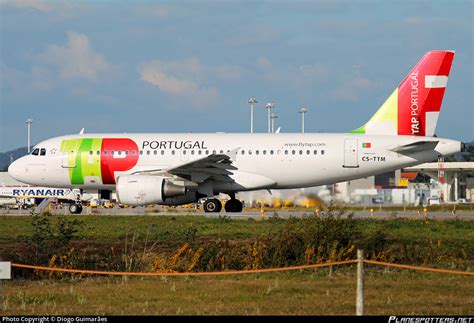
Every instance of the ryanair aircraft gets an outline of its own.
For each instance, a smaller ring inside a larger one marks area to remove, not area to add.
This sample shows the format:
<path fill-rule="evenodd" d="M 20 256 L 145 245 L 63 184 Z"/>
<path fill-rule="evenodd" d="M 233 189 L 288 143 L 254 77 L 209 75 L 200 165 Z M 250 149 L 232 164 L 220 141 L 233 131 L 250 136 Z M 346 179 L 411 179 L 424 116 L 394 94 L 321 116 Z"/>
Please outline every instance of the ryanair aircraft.
<path fill-rule="evenodd" d="M 234 197 L 240 191 L 300 188 L 329 184 L 361 178 L 427 162 L 462 151 L 464 146 L 462 142 L 435 137 L 435 130 L 448 78 L 455 51 L 439 50 L 427 52 L 365 125 L 348 133 L 334 134 L 293 133 L 289 134 L 171 134 L 83 134 L 58 137 L 44 141 L 35 146 L 30 155 L 20 158 L 9 167 L 9 173 L 15 179 L 28 184 L 45 186 L 96 189 L 115 189 L 120 202 L 129 205 L 143 205 L 152 204 L 175 205 L 191 203 L 205 197 L 204 210 L 208 212 L 220 212 L 222 203 L 214 197 L 220 193 L 229 194 L 230 200 L 225 203 L 225 212 L 238 212 L 242 211 L 242 203 Z"/>
<path fill-rule="evenodd" d="M 72 214 L 77 212 L 78 205 L 85 201 L 92 199 L 92 195 L 88 194 L 82 194 L 79 189 L 78 189 L 43 187 L 31 186 L 0 186 L 0 205 L 18 204 L 18 200 L 33 199 L 34 203 L 38 203 L 44 199 L 51 198 L 63 202 L 67 202 L 71 204 L 69 208 Z"/>

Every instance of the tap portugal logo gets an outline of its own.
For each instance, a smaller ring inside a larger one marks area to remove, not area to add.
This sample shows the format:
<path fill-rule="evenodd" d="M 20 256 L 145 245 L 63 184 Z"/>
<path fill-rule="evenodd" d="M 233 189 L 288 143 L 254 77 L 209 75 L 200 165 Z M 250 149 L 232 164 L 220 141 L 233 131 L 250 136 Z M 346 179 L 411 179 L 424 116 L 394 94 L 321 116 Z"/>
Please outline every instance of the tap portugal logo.
<path fill-rule="evenodd" d="M 63 140 L 61 144 L 61 151 L 63 154 L 63 166 L 69 168 L 70 182 L 75 185 L 83 185 L 85 182 L 90 183 L 115 184 L 115 172 L 120 171 L 126 171 L 131 169 L 137 164 L 138 158 L 138 146 L 133 140 L 126 138 L 83 138 L 75 139 Z"/>

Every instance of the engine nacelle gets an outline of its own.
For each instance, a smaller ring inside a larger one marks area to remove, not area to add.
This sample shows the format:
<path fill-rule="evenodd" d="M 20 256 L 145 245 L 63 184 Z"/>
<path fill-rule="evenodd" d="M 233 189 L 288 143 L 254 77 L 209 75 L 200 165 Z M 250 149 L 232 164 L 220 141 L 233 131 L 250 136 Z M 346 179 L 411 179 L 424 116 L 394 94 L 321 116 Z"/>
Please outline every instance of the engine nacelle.
<path fill-rule="evenodd" d="M 138 175 L 124 175 L 119 177 L 116 186 L 117 197 L 120 203 L 134 206 L 152 204 L 163 203 L 168 198 L 186 195 L 186 187 L 181 185 L 177 185 L 173 183 L 168 179 L 160 176 Z"/>

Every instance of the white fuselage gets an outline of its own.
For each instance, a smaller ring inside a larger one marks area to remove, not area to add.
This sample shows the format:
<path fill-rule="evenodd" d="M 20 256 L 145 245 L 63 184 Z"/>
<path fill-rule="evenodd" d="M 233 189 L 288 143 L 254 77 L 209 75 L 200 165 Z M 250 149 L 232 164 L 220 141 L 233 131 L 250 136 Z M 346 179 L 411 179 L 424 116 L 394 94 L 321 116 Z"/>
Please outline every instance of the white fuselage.
<path fill-rule="evenodd" d="M 447 139 L 427 137 L 342 134 L 191 134 L 84 134 L 59 137 L 47 140 L 36 145 L 38 154 L 25 156 L 14 162 L 9 168 L 9 172 L 15 179 L 28 184 L 45 186 L 96 189 L 114 189 L 117 178 L 122 175 L 150 171 L 162 171 L 200 159 L 212 154 L 232 154 L 232 165 L 236 167 L 230 176 L 235 183 L 214 181 L 213 192 L 232 192 L 248 190 L 301 188 L 335 183 L 373 175 L 434 160 L 438 157 L 454 154 L 461 150 L 461 142 Z M 435 149 L 404 155 L 391 151 L 396 147 L 406 145 L 419 141 L 439 141 Z M 131 168 L 125 171 L 117 170 L 112 173 L 113 181 L 106 181 L 103 169 L 107 163 L 124 161 L 132 157 L 132 149 L 136 160 Z M 136 149 L 129 146 L 121 148 L 120 143 L 112 145 L 114 152 L 99 143 L 123 139 L 136 144 Z M 95 142 L 89 145 L 83 143 L 85 139 Z"/>

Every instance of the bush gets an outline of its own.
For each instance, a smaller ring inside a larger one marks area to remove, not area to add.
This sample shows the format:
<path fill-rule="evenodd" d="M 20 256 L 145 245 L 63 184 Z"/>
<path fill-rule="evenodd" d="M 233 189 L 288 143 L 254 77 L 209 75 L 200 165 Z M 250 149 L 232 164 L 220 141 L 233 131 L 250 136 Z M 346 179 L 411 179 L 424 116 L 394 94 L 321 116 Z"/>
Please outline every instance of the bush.
<path fill-rule="evenodd" d="M 56 223 L 52 224 L 50 220 L 50 216 L 44 216 L 36 215 L 32 217 L 32 236 L 26 239 L 34 256 L 34 264 L 43 264 L 48 263 L 52 256 L 61 252 L 64 248 L 68 246 L 72 240 L 82 238 L 78 231 L 83 224 L 82 221 L 75 219 L 70 220 L 63 217 L 58 217 Z"/>

